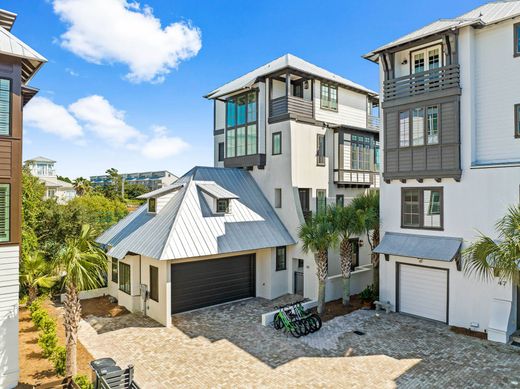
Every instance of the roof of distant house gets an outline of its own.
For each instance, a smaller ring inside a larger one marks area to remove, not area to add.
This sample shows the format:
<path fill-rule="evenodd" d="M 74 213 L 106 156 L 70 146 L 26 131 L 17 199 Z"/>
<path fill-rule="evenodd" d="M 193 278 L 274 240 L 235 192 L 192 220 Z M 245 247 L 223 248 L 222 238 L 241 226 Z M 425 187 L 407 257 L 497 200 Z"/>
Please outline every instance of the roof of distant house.
<path fill-rule="evenodd" d="M 256 83 L 260 77 L 264 77 L 287 68 L 299 71 L 325 80 L 330 81 L 372 96 L 378 96 L 377 92 L 371 90 L 340 76 L 328 71 L 291 54 L 285 54 L 285 55 L 242 76 L 234 80 L 223 85 L 204 96 L 209 99 L 214 99 L 240 91 L 249 89 L 252 85 Z"/>
<path fill-rule="evenodd" d="M 45 187 L 54 188 L 59 188 L 63 190 L 74 190 L 74 185 L 68 182 L 60 180 L 56 177 L 52 176 L 46 177 L 41 176 L 43 177 L 38 177 L 39 180 L 45 184 Z"/>
<path fill-rule="evenodd" d="M 520 0 L 506 0 L 487 3 L 460 16 L 452 19 L 441 19 L 425 26 L 376 49 L 364 55 L 363 57 L 373 61 L 377 61 L 379 52 L 407 43 L 422 39 L 434 34 L 454 29 L 458 29 L 470 25 L 477 25 L 484 26 L 500 22 L 520 15 Z"/>
<path fill-rule="evenodd" d="M 148 206 L 144 205 L 101 235 L 96 241 L 106 247 L 109 256 L 121 259 L 128 253 L 134 253 L 162 260 L 189 258 L 245 251 L 294 244 L 295 241 L 281 221 L 250 173 L 244 170 L 223 168 L 195 167 L 183 176 L 174 185 L 176 192 L 158 213 L 148 213 Z M 231 212 L 226 214 L 216 214 L 206 196 L 207 192 L 203 189 L 211 190 L 211 196 L 224 196 L 229 199 Z"/>
<path fill-rule="evenodd" d="M 30 162 L 42 162 L 51 163 L 55 163 L 56 161 L 50 159 L 42 156 L 37 156 L 37 157 L 26 160 L 25 163 Z"/>

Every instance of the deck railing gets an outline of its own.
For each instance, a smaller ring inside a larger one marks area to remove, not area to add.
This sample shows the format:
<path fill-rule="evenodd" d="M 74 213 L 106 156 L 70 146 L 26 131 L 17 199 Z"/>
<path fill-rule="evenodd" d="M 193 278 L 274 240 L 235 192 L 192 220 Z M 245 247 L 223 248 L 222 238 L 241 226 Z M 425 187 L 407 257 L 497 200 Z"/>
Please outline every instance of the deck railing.
<path fill-rule="evenodd" d="M 460 66 L 456 64 L 430 70 L 388 80 L 384 81 L 384 98 L 385 102 L 397 99 L 409 97 L 432 92 L 444 90 L 460 86 Z"/>
<path fill-rule="evenodd" d="M 314 116 L 313 115 L 313 102 L 299 97 L 291 96 L 284 96 L 277 98 L 270 100 L 270 117 L 274 117 L 289 113 L 293 113 L 299 115 L 310 117 Z"/>
<path fill-rule="evenodd" d="M 369 115 L 367 119 L 367 128 L 371 130 L 379 131 L 380 129 L 380 120 L 379 116 L 377 116 Z"/>

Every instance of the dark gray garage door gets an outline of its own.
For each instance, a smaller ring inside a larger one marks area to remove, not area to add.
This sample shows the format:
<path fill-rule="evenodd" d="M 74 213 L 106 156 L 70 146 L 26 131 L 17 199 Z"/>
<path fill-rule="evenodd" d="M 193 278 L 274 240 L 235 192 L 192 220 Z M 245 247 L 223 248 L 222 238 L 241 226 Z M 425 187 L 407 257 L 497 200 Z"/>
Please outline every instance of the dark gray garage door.
<path fill-rule="evenodd" d="M 176 313 L 255 296 L 255 255 L 246 255 L 224 258 L 171 265 L 172 278 L 172 313 Z"/>

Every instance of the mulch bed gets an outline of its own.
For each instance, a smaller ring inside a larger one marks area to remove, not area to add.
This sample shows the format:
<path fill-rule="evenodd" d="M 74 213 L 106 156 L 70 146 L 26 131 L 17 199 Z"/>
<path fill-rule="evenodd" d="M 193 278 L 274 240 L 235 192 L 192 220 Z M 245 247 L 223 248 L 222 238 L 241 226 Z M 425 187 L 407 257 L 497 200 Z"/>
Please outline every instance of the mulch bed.
<path fill-rule="evenodd" d="M 115 317 L 130 313 L 129 311 L 124 307 L 111 302 L 107 296 L 102 297 L 94 298 L 81 301 L 82 311 L 82 317 L 86 317 L 92 315 L 99 317 Z"/>
<path fill-rule="evenodd" d="M 366 306 L 364 302 L 362 302 L 358 295 L 352 295 L 350 299 L 350 303 L 347 307 L 342 304 L 342 299 L 331 301 L 326 303 L 325 307 L 325 311 L 321 318 L 323 322 L 328 321 L 338 316 L 342 316 L 349 313 L 362 308 Z M 316 309 L 313 310 L 316 312 Z"/>
<path fill-rule="evenodd" d="M 460 327 L 451 326 L 450 329 L 453 332 L 459 334 L 473 337 L 486 340 L 487 338 L 487 334 L 483 332 L 473 331 L 469 329 Z"/>

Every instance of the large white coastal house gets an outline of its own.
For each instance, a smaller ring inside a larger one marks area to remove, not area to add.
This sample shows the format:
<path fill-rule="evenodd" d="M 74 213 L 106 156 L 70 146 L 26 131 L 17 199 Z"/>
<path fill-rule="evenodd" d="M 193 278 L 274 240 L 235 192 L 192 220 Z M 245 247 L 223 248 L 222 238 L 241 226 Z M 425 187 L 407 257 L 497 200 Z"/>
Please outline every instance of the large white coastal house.
<path fill-rule="evenodd" d="M 514 285 L 496 279 L 486 282 L 464 273 L 460 251 L 480 233 L 496 237 L 495 222 L 507 212 L 508 207 L 519 203 L 520 167 L 520 1 L 501 1 L 487 4 L 456 18 L 439 20 L 368 53 L 365 58 L 380 64 L 383 129 L 381 140 L 383 151 L 381 193 L 381 232 L 384 236 L 377 250 L 382 256 L 380 263 L 380 299 L 391 303 L 397 311 L 487 333 L 489 339 L 505 343 L 520 326 L 520 293 Z"/>
<path fill-rule="evenodd" d="M 287 54 L 220 87 L 204 96 L 214 102 L 214 123 L 215 167 L 196 167 L 170 185 L 142 196 L 148 203 L 100 236 L 98 242 L 105 246 L 111 259 L 108 292 L 131 311 L 142 311 L 164 325 L 171 325 L 171 314 L 243 298 L 258 296 L 270 299 L 289 293 L 296 293 L 314 300 L 317 296 L 317 280 L 314 255 L 303 253 L 297 232 L 306 217 L 330 204 L 345 204 L 355 196 L 379 185 L 379 130 L 377 93 L 291 55 Z M 373 279 L 369 248 L 361 236 L 353 240 L 356 254 L 352 276 L 352 293 L 359 293 Z M 327 300 L 341 297 L 341 279 L 338 253 L 331 252 L 329 258 L 329 277 L 327 283 Z"/>

